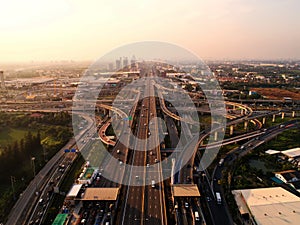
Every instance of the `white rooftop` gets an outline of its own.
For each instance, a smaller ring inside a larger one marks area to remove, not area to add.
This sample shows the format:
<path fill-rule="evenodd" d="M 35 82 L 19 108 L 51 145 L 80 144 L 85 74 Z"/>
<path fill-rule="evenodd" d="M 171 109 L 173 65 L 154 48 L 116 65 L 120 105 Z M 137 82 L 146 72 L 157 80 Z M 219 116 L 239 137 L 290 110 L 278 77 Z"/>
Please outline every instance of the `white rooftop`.
<path fill-rule="evenodd" d="M 300 155 L 300 147 L 296 147 L 298 148 L 288 149 L 290 150 L 281 151 L 281 153 L 291 158 L 299 157 Z"/>
<path fill-rule="evenodd" d="M 300 198 L 280 187 L 276 187 L 272 188 L 262 188 L 254 189 L 236 190 L 231 192 L 236 195 L 241 195 L 244 201 L 248 206 L 255 220 L 258 225 L 295 225 L 299 224 L 300 218 Z"/>
<path fill-rule="evenodd" d="M 280 153 L 280 151 L 276 150 L 268 149 L 270 150 L 265 151 L 266 154 L 270 154 L 271 155 Z"/>
<path fill-rule="evenodd" d="M 82 186 L 82 184 L 77 184 L 73 185 L 71 189 L 67 195 L 67 197 L 76 197 Z"/>

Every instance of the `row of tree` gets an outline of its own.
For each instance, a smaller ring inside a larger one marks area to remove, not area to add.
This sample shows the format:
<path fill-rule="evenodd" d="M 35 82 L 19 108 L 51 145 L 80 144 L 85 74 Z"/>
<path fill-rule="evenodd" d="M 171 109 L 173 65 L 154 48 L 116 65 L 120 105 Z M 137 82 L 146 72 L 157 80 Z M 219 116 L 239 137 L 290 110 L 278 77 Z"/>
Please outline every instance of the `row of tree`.
<path fill-rule="evenodd" d="M 0 174 L 0 180 L 7 177 L 6 171 L 7 172 L 9 171 L 10 175 L 16 176 L 20 176 L 25 172 L 23 168 L 25 164 L 29 164 L 32 156 L 39 155 L 43 149 L 41 143 L 41 139 L 40 132 L 37 133 L 37 135 L 33 135 L 29 130 L 25 136 L 25 137 L 19 140 L 14 142 L 13 144 L 9 144 L 2 149 L 1 148 L 0 167 L 0 171 L 3 171 Z"/>

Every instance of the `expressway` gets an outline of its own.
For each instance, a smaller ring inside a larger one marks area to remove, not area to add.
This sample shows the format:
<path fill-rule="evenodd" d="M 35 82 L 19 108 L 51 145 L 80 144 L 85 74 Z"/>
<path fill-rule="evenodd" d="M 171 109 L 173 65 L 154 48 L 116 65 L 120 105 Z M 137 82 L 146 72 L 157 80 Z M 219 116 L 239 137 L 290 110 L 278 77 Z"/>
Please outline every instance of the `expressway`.
<path fill-rule="evenodd" d="M 141 168 L 134 170 L 131 168 L 128 174 L 128 180 L 131 186 L 124 186 L 126 195 L 125 197 L 123 209 L 119 224 L 154 224 L 152 225 L 160 224 L 165 225 L 167 223 L 164 199 L 164 188 L 162 182 L 158 182 L 161 178 L 162 169 L 158 166 L 154 167 L 150 166 L 160 160 L 160 147 L 158 139 L 158 127 L 156 119 L 155 121 L 156 113 L 156 106 L 154 94 L 154 88 L 149 78 L 145 79 L 144 97 L 141 102 L 140 116 L 137 122 L 136 136 L 141 140 L 147 140 L 145 141 L 136 141 L 135 146 L 132 152 L 132 157 L 129 161 L 130 164 Z M 147 76 L 152 76 L 151 71 L 147 68 L 143 73 Z M 154 127 L 154 132 L 150 133 L 150 125 Z M 151 146 L 155 146 L 154 149 L 149 149 Z M 145 165 L 149 163 L 149 167 Z M 149 184 L 151 181 L 151 187 Z"/>
<path fill-rule="evenodd" d="M 77 153 L 68 153 L 59 164 L 55 166 L 52 170 L 53 171 L 49 177 L 49 178 L 44 184 L 40 191 L 41 193 L 39 197 L 39 201 L 36 202 L 34 207 L 32 211 L 30 213 L 30 217 L 28 220 L 28 224 L 42 224 L 43 220 L 48 208 L 52 198 L 53 198 L 53 191 L 55 187 L 59 187 L 61 182 L 63 179 L 67 174 L 72 164 L 77 157 Z"/>
<path fill-rule="evenodd" d="M 155 164 L 158 166 L 152 167 L 146 167 L 146 179 L 149 181 L 155 182 L 155 185 L 152 184 L 152 186 L 148 185 L 145 188 L 145 214 L 148 221 L 146 224 L 150 224 L 154 225 L 159 224 L 165 225 L 167 224 L 165 204 L 164 187 L 164 183 L 160 181 L 162 178 L 162 168 L 161 164 L 156 162 L 161 162 L 160 145 L 158 135 L 158 125 L 156 107 L 156 102 L 153 83 L 151 81 L 153 80 L 148 80 L 148 84 L 149 96 L 149 117 L 148 126 L 154 127 L 153 131 L 149 134 L 155 138 L 148 138 L 148 151 L 152 152 L 152 154 L 147 154 L 147 162 L 150 166 Z M 152 75 L 151 71 L 149 75 Z M 155 147 L 151 149 L 154 145 Z"/>

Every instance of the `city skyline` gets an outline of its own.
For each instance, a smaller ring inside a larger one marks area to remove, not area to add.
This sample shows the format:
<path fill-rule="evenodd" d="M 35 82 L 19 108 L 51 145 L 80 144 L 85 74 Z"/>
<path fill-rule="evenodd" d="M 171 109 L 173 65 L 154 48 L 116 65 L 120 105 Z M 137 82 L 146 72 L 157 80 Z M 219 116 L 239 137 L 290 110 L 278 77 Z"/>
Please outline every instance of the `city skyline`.
<path fill-rule="evenodd" d="M 279 0 L 251 1 L 224 0 L 202 1 L 166 1 L 162 2 L 156 1 L 131 1 L 121 2 L 89 1 L 89 3 L 77 1 L 45 1 L 41 2 L 33 0 L 24 2 L 15 0 L 6 3 L 0 12 L 1 17 L 0 28 L 1 40 L 0 44 L 2 51 L 0 62 L 27 61 L 82 60 L 95 60 L 116 47 L 135 42 L 153 40 L 167 42 L 186 48 L 205 60 L 214 59 L 300 59 L 300 53 L 300 33 L 297 28 L 300 24 L 300 17 L 297 10 L 300 5 L 299 1 L 294 0 L 284 1 Z"/>

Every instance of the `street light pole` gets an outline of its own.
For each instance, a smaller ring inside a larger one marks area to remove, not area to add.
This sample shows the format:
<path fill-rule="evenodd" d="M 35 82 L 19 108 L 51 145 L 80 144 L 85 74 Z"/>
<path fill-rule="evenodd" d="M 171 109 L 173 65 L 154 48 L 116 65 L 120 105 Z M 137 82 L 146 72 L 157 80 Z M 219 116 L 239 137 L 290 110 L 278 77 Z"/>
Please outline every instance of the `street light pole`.
<path fill-rule="evenodd" d="M 37 191 L 37 185 L 35 181 L 36 172 L 35 169 L 35 157 L 32 157 L 31 159 L 33 171 L 33 181 L 35 185 L 35 191 Z"/>
<path fill-rule="evenodd" d="M 31 159 L 33 171 L 33 177 L 34 179 L 36 174 L 35 169 L 35 164 L 34 160 L 35 162 L 35 157 L 32 157 Z"/>
<path fill-rule="evenodd" d="M 16 182 L 15 177 L 11 176 L 10 179 L 11 177 L 11 183 L 13 194 L 13 199 L 15 200 L 16 199 L 15 192 L 14 183 Z"/>

